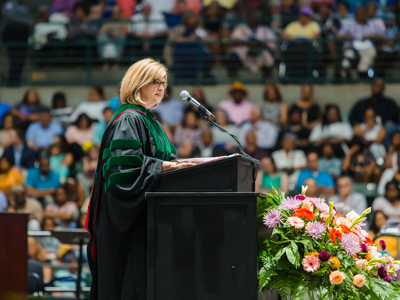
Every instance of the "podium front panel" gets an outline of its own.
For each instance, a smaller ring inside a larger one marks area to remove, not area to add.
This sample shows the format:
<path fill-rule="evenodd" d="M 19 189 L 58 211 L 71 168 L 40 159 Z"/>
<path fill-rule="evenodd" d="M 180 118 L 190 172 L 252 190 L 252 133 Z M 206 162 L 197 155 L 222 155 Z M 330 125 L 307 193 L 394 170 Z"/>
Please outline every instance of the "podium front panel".
<path fill-rule="evenodd" d="M 210 299 L 227 300 L 257 300 L 257 231 L 256 227 L 257 211 L 257 193 L 147 193 L 148 209 L 148 300 L 206 300 Z"/>

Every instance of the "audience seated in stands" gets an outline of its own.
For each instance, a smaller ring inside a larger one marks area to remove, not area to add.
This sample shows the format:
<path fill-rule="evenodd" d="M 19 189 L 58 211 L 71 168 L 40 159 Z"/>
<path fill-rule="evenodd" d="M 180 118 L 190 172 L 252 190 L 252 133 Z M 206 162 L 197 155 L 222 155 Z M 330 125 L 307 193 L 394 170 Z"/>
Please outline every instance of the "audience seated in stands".
<path fill-rule="evenodd" d="M 63 150 L 59 143 L 54 143 L 50 146 L 49 150 L 50 158 L 50 169 L 56 173 L 60 176 L 60 182 L 65 182 L 65 181 L 68 176 L 70 172 L 70 168 L 72 165 L 74 161 L 72 153 L 66 151 L 69 151 L 65 149 L 64 148 Z"/>
<path fill-rule="evenodd" d="M 16 184 L 23 184 L 23 179 L 20 170 L 16 167 L 13 166 L 7 156 L 2 156 L 0 159 L 0 191 L 6 193 L 10 192 L 11 188 Z"/>
<path fill-rule="evenodd" d="M 95 124 L 91 118 L 86 114 L 82 113 L 75 122 L 68 127 L 65 133 L 65 136 L 69 144 L 76 143 L 82 146 L 88 142 L 92 142 Z"/>
<path fill-rule="evenodd" d="M 313 97 L 313 89 L 312 85 L 306 84 L 301 86 L 301 93 L 300 100 L 293 104 L 290 110 L 299 110 L 301 113 L 301 124 L 306 128 L 311 129 L 317 124 L 321 123 L 321 113 L 320 106 L 314 102 Z"/>
<path fill-rule="evenodd" d="M 0 127 L 0 153 L 3 153 L 4 150 L 12 144 L 12 130 L 15 128 L 14 123 L 14 118 L 11 113 L 5 113 L 7 114 L 3 115 L 2 121 L 2 125 Z"/>
<path fill-rule="evenodd" d="M 360 214 L 367 208 L 367 201 L 365 195 L 359 193 L 353 192 L 353 182 L 351 178 L 347 176 L 342 176 L 337 179 L 337 194 L 329 198 L 329 201 L 333 201 L 335 204 L 343 203 L 348 206 L 357 213 Z"/>
<path fill-rule="evenodd" d="M 394 181 L 400 184 L 400 167 L 399 169 L 400 160 L 397 160 L 397 164 L 393 168 L 389 168 L 385 170 L 380 178 L 377 190 L 378 195 L 384 195 L 385 191 L 385 187 L 388 182 Z"/>
<path fill-rule="evenodd" d="M 172 90 L 170 86 L 167 86 L 164 97 L 161 103 L 158 104 L 157 108 L 154 109 L 153 112 L 157 112 L 160 116 L 162 121 L 168 125 L 173 127 L 178 125 L 182 120 L 184 108 L 183 101 L 178 99 L 172 98 Z M 198 100 L 196 97 L 192 96 Z"/>
<path fill-rule="evenodd" d="M 60 241 L 56 238 L 52 236 L 47 236 L 49 237 L 42 237 L 38 239 L 38 241 L 45 250 L 47 251 L 46 256 L 49 259 L 56 259 L 60 244 Z M 46 231 L 52 231 L 56 229 L 56 224 L 53 217 L 43 217 L 41 230 Z"/>
<path fill-rule="evenodd" d="M 229 90 L 229 95 L 233 98 L 226 100 L 222 100 L 219 104 L 219 108 L 227 112 L 229 119 L 233 123 L 238 126 L 244 122 L 250 119 L 251 112 L 253 104 L 246 99 L 248 92 L 244 85 L 241 82 L 235 81 Z"/>
<path fill-rule="evenodd" d="M 271 189 L 276 188 L 281 191 L 288 193 L 289 189 L 289 178 L 287 173 L 283 171 L 278 170 L 272 157 L 266 156 L 261 159 L 261 168 L 258 172 L 256 181 L 255 186 L 255 192 L 267 192 Z"/>
<path fill-rule="evenodd" d="M 101 144 L 102 138 L 107 127 L 107 126 L 110 122 L 114 114 L 114 112 L 110 107 L 106 107 L 105 109 L 104 107 L 103 113 L 104 121 L 100 121 L 96 123 L 95 123 L 93 131 L 93 136 L 92 140 L 94 144 Z"/>
<path fill-rule="evenodd" d="M 278 169 L 278 170 L 282 170 L 287 172 L 290 174 L 294 172 L 294 171 L 298 171 L 306 167 L 307 161 L 306 156 L 303 150 L 297 150 L 295 149 L 297 137 L 293 134 L 288 132 L 283 136 L 282 143 L 282 149 L 273 152 L 272 155 Z"/>
<path fill-rule="evenodd" d="M 53 217 L 56 223 L 63 228 L 77 228 L 78 213 L 79 215 L 78 207 L 76 203 L 68 200 L 66 191 L 64 187 L 61 186 L 56 189 L 54 193 L 54 197 L 55 203 L 47 205 L 44 214 L 47 217 Z"/>
<path fill-rule="evenodd" d="M 90 20 L 89 15 L 90 17 L 90 4 L 84 1 L 80 1 L 75 3 L 73 9 L 75 16 L 76 20 L 69 25 L 68 30 L 68 39 L 78 41 L 91 40 L 95 39 L 99 29 L 98 22 L 95 20 Z"/>
<path fill-rule="evenodd" d="M 4 154 L 3 155 L 7 157 L 12 165 L 24 169 L 28 169 L 33 167 L 36 160 L 36 155 L 35 151 L 26 144 L 24 140 L 25 136 L 24 132 L 20 129 L 13 129 L 10 131 L 12 144 L 4 150 Z"/>
<path fill-rule="evenodd" d="M 342 167 L 342 159 L 341 159 L 336 156 L 334 148 L 332 144 L 327 143 L 322 145 L 322 152 L 321 157 L 319 163 L 319 170 L 325 172 L 329 174 L 334 178 L 336 178 L 341 175 Z"/>
<path fill-rule="evenodd" d="M 372 223 L 371 224 L 369 234 L 372 240 L 374 237 L 379 235 L 383 226 L 384 226 L 389 218 L 388 216 L 384 214 L 381 210 L 374 210 L 373 213 Z"/>
<path fill-rule="evenodd" d="M 319 156 L 317 152 L 310 152 L 307 156 L 307 168 L 300 171 L 298 181 L 296 187 L 297 191 L 301 191 L 301 187 L 304 183 L 306 179 L 311 178 L 315 178 L 318 188 L 318 195 L 334 195 L 334 190 L 335 184 L 332 176 L 325 172 L 318 170 L 319 162 Z"/>
<path fill-rule="evenodd" d="M 307 7 L 301 7 L 299 14 L 298 21 L 294 21 L 287 25 L 284 30 L 282 34 L 282 39 L 292 39 L 296 40 L 309 39 L 309 40 L 314 39 L 318 39 L 320 36 L 320 28 L 317 22 L 313 21 L 312 18 L 313 12 L 311 8 Z"/>
<path fill-rule="evenodd" d="M 11 191 L 9 195 L 9 204 L 10 202 L 7 212 L 25 213 L 29 214 L 29 220 L 34 219 L 38 221 L 38 222 L 42 222 L 43 214 L 43 208 L 41 204 L 35 199 L 27 196 L 26 192 L 26 188 L 21 184 L 16 184 L 12 186 Z"/>
<path fill-rule="evenodd" d="M 81 114 L 85 114 L 89 117 L 94 120 L 103 121 L 103 113 L 104 109 L 108 106 L 108 102 L 104 101 L 104 92 L 102 86 L 92 86 L 89 91 L 88 101 L 82 102 L 77 106 L 70 118 L 70 123 L 75 122 Z"/>
<path fill-rule="evenodd" d="M 42 148 L 48 148 L 50 145 L 54 137 L 64 133 L 64 129 L 59 123 L 52 121 L 52 117 L 49 109 L 43 109 L 39 114 L 39 120 L 29 125 L 26 133 L 26 137 L 27 145 L 31 148 L 37 151 Z"/>
<path fill-rule="evenodd" d="M 77 207 L 82 207 L 83 203 L 84 203 L 86 198 L 86 194 L 90 195 L 90 190 L 89 192 L 85 192 L 85 190 L 83 186 L 80 182 L 80 181 L 75 178 L 70 176 L 67 179 L 64 186 L 67 193 L 67 197 L 68 201 L 74 202 L 79 206 Z"/>
<path fill-rule="evenodd" d="M 268 121 L 280 126 L 286 126 L 288 122 L 288 106 L 284 103 L 282 98 L 281 93 L 277 85 L 273 83 L 266 83 L 263 96 L 264 101 L 260 105 L 261 113 L 264 120 Z"/>
<path fill-rule="evenodd" d="M 246 143 L 245 152 L 255 159 L 261 160 L 264 156 L 268 155 L 268 151 L 259 147 L 257 143 L 257 138 L 256 133 L 252 132 L 254 131 L 249 131 L 246 135 Z"/>
<path fill-rule="evenodd" d="M 51 13 L 61 13 L 68 17 L 68 18 L 72 18 L 74 15 L 74 4 L 80 0 L 53 0 Z"/>
<path fill-rule="evenodd" d="M 229 155 L 230 153 L 222 147 L 214 144 L 212 132 L 210 129 L 205 129 L 202 133 L 200 142 L 198 146 L 194 148 L 192 153 L 192 157 L 216 157 L 220 156 Z"/>
<path fill-rule="evenodd" d="M 28 89 L 24 95 L 23 100 L 12 108 L 10 112 L 15 118 L 17 124 L 26 129 L 28 125 L 32 122 L 38 121 L 40 117 L 39 113 L 43 110 L 38 93 L 35 89 Z"/>
<path fill-rule="evenodd" d="M 273 123 L 262 119 L 261 113 L 259 107 L 253 107 L 251 111 L 250 119 L 242 124 L 239 128 L 238 138 L 243 147 L 247 147 L 246 138 L 248 132 L 253 132 L 256 136 L 257 141 L 257 145 L 259 148 L 266 149 L 270 150 L 275 148 L 276 143 L 278 136 L 279 131 L 279 127 Z"/>
<path fill-rule="evenodd" d="M 70 117 L 74 109 L 71 107 L 67 106 L 67 100 L 65 94 L 61 92 L 57 92 L 53 94 L 52 101 L 51 110 L 52 120 L 60 124 L 65 128 L 69 124 L 70 120 Z"/>
<path fill-rule="evenodd" d="M 191 147 L 195 147 L 199 146 L 201 134 L 201 130 L 198 128 L 197 121 L 197 117 L 195 113 L 191 111 L 188 111 L 184 114 L 181 125 L 179 125 L 176 129 L 174 137 L 174 141 L 179 153 L 179 148 L 185 143 Z"/>
<path fill-rule="evenodd" d="M 317 184 L 316 180 L 313 178 L 309 178 L 304 181 L 304 186 L 306 186 L 308 187 L 307 192 L 307 197 L 319 197 L 318 190 L 319 190 Z"/>
<path fill-rule="evenodd" d="M 399 185 L 397 181 L 389 181 L 385 186 L 385 191 L 384 196 L 380 196 L 373 201 L 372 206 L 372 210 L 375 211 L 380 210 L 391 219 L 400 219 L 400 196 Z"/>

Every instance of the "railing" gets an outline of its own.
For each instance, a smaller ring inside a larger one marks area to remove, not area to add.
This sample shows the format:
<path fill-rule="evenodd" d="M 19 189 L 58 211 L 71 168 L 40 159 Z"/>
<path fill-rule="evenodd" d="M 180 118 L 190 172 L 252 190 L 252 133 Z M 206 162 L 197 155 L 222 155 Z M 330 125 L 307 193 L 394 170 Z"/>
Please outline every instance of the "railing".
<path fill-rule="evenodd" d="M 137 40 L 128 38 L 113 45 L 102 41 L 51 41 L 42 45 L 21 43 L 17 42 L 0 44 L 0 67 L 1 85 L 68 85 L 119 84 L 128 66 L 144 57 L 153 57 L 166 63 L 170 70 L 169 82 L 177 84 L 222 84 L 240 80 L 245 83 L 264 83 L 267 79 L 273 82 L 294 83 L 308 82 L 313 83 L 338 83 L 368 81 L 375 77 L 384 77 L 387 82 L 400 82 L 400 74 L 396 69 L 398 57 L 397 52 L 383 52 L 384 40 L 374 40 L 376 55 L 370 68 L 358 73 L 357 66 L 360 60 L 359 52 L 345 53 L 342 48 L 344 41 L 323 39 L 310 41 L 284 40 L 279 39 L 270 44 L 265 41 L 248 43 L 229 40 L 182 42 L 167 40 L 167 36 L 144 43 Z M 235 53 L 239 53 L 238 47 L 248 47 L 246 67 Z M 261 64 L 257 71 L 250 71 L 252 64 Z M 13 60 L 11 74 L 8 67 Z"/>

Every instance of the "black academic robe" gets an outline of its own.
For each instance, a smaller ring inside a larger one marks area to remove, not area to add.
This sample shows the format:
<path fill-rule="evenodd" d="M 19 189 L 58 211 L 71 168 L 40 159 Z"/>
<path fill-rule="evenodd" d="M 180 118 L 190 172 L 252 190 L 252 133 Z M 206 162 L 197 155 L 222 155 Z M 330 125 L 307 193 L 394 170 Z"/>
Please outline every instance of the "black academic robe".
<path fill-rule="evenodd" d="M 93 278 L 90 299 L 111 300 L 146 300 L 146 206 L 145 193 L 155 189 L 161 173 L 162 161 L 176 159 L 176 150 L 170 142 L 152 113 L 142 107 L 129 104 L 124 104 L 119 107 L 107 128 L 102 140 L 99 159 L 92 191 L 86 226 L 91 234 L 91 238 L 88 245 L 88 258 Z"/>

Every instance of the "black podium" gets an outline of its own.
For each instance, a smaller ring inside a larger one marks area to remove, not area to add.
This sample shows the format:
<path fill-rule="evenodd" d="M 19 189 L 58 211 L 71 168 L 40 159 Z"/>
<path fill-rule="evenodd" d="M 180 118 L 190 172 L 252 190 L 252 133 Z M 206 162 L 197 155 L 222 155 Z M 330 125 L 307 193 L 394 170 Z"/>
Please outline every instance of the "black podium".
<path fill-rule="evenodd" d="M 257 280 L 257 194 L 253 192 L 253 185 L 251 181 L 251 162 L 244 158 L 237 156 L 171 172 L 162 173 L 157 192 L 147 193 L 148 235 L 148 300 L 257 300 Z"/>

